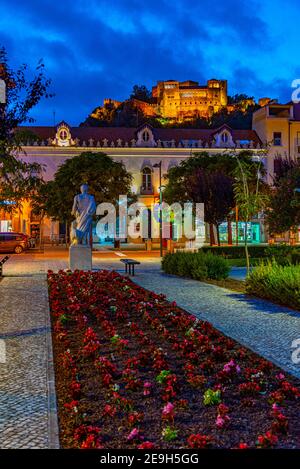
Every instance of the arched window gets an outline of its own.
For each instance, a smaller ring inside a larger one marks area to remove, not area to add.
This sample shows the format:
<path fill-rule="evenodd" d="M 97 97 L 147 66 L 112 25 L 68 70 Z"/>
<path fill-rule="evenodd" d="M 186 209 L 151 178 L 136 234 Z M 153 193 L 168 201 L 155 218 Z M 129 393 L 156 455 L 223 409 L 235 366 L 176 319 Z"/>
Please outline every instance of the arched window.
<path fill-rule="evenodd" d="M 152 188 L 152 172 L 150 168 L 146 167 L 142 170 L 142 189 L 145 190 L 151 190 Z"/>
<path fill-rule="evenodd" d="M 68 136 L 68 134 L 66 130 L 64 129 L 62 129 L 59 133 L 59 138 L 62 140 L 67 140 Z"/>
<path fill-rule="evenodd" d="M 223 132 L 221 135 L 221 139 L 223 143 L 227 143 L 229 138 L 229 137 L 227 132 Z"/>
<path fill-rule="evenodd" d="M 150 137 L 149 132 L 146 130 L 145 130 L 142 135 L 143 142 L 144 141 L 146 142 L 149 141 Z"/>

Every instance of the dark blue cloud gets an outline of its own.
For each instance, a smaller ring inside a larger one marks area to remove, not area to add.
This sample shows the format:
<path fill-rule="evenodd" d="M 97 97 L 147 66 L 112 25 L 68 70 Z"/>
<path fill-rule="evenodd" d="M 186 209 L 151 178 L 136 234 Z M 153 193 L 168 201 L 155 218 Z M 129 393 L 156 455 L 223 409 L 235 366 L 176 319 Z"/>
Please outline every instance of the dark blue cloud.
<path fill-rule="evenodd" d="M 63 0 L 56 2 L 48 0 L 0 0 L 0 44 L 6 47 L 13 67 L 25 62 L 33 67 L 39 59 L 43 58 L 48 76 L 52 79 L 52 88 L 56 96 L 39 104 L 33 113 L 39 124 L 49 124 L 53 123 L 53 109 L 56 113 L 56 120 L 64 119 L 73 124 L 81 122 L 92 109 L 101 103 L 106 96 L 122 100 L 127 97 L 135 83 L 145 84 L 150 88 L 157 80 L 170 79 L 191 79 L 203 82 L 212 77 L 229 79 L 229 93 L 244 92 L 256 97 L 265 96 L 278 97 L 281 101 L 290 99 L 290 83 L 297 75 L 296 33 L 293 28 L 283 27 L 281 15 L 285 21 L 294 19 L 300 8 L 295 0 L 286 1 L 283 14 L 280 0 L 222 0 L 192 0 L 154 0 L 150 2 L 141 0 Z"/>

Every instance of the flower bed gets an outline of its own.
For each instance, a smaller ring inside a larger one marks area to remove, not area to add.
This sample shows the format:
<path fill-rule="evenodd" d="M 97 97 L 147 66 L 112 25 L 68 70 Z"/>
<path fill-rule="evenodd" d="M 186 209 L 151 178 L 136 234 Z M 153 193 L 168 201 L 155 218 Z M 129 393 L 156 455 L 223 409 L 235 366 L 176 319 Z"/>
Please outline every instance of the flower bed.
<path fill-rule="evenodd" d="M 300 447 L 300 393 L 297 380 L 290 378 L 273 365 L 219 332 L 208 323 L 198 320 L 161 296 L 145 290 L 115 272 L 101 271 L 96 273 L 78 272 L 49 272 L 48 279 L 52 323 L 61 446 L 65 448 L 211 448 Z"/>

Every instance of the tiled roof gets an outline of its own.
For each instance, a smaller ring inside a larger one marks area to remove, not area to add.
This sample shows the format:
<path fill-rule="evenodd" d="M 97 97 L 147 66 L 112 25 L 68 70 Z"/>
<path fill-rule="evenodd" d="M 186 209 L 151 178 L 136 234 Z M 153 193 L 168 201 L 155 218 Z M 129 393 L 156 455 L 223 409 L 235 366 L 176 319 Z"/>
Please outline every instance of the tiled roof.
<path fill-rule="evenodd" d="M 167 142 L 174 140 L 176 146 L 184 141 L 197 141 L 201 140 L 203 145 L 212 143 L 215 134 L 222 131 L 223 128 L 228 130 L 232 135 L 233 141 L 242 140 L 246 140 L 253 141 L 254 146 L 261 145 L 261 142 L 257 134 L 254 130 L 240 130 L 232 129 L 225 125 L 217 129 L 198 129 L 176 128 L 154 128 L 146 124 L 137 128 L 115 127 L 70 127 L 71 136 L 73 140 L 78 139 L 81 145 L 84 141 L 88 145 L 89 140 L 93 139 L 95 143 L 99 142 L 102 143 L 106 138 L 109 146 L 113 141 L 116 146 L 118 138 L 122 140 L 122 146 L 126 141 L 130 145 L 132 140 L 137 138 L 137 133 L 146 126 L 150 128 L 156 141 Z M 35 134 L 43 140 L 54 139 L 56 134 L 57 129 L 50 126 L 30 126 L 18 128 L 21 130 L 26 130 Z"/>

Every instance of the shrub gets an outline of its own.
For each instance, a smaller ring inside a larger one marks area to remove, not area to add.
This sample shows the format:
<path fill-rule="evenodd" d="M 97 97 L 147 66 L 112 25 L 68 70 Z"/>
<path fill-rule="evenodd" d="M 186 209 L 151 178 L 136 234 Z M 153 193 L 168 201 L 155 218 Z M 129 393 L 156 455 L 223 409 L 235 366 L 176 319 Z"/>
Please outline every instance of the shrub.
<path fill-rule="evenodd" d="M 252 245 L 248 245 L 248 249 L 250 257 L 255 258 L 274 258 L 285 257 L 291 253 L 291 251 L 295 251 L 300 252 L 299 247 L 292 247 L 283 243 L 279 244 L 270 246 Z M 236 246 L 206 246 L 202 247 L 199 251 L 205 253 L 210 253 L 214 254 L 230 259 L 236 259 L 245 258 L 245 249 L 243 244 Z"/>
<path fill-rule="evenodd" d="M 205 254 L 203 252 L 193 253 L 179 252 L 174 254 L 166 254 L 162 261 L 162 268 L 166 273 L 192 278 L 197 280 L 214 279 L 219 280 L 227 278 L 229 273 L 230 268 L 226 259 L 209 253 Z"/>
<path fill-rule="evenodd" d="M 299 309 L 300 307 L 300 265 L 280 265 L 274 260 L 261 264 L 252 271 L 248 276 L 246 280 L 246 292 L 289 306 Z"/>
<path fill-rule="evenodd" d="M 290 256 L 291 264 L 295 265 L 300 264 L 300 251 L 295 249 L 290 253 Z"/>
<path fill-rule="evenodd" d="M 210 253 L 206 253 L 205 256 L 204 261 L 207 268 L 207 277 L 210 279 L 214 279 L 219 280 L 224 279 L 228 277 L 230 271 L 230 267 L 227 261 L 223 258 L 219 256 L 214 255 Z"/>

